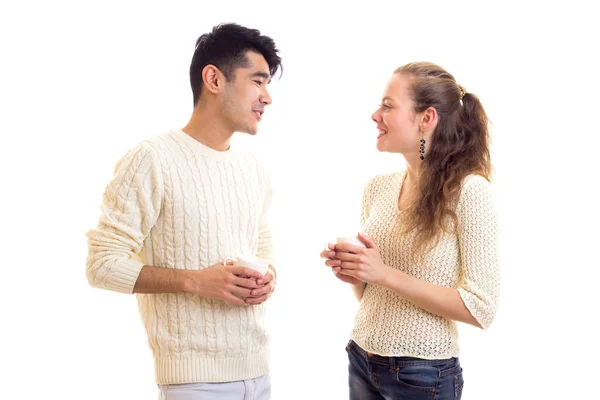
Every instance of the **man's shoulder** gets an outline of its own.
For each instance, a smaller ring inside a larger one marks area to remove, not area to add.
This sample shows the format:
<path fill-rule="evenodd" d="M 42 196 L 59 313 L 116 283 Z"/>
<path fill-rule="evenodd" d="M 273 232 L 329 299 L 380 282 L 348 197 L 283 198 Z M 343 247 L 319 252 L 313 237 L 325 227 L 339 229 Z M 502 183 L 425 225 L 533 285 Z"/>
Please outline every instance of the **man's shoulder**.
<path fill-rule="evenodd" d="M 162 147 L 172 147 L 175 143 L 175 131 L 171 130 L 169 131 L 165 131 L 151 134 L 144 138 L 140 143 L 141 146 L 150 147 L 154 148 L 155 150 Z"/>
<path fill-rule="evenodd" d="M 178 147 L 176 133 L 176 132 L 172 130 L 170 131 L 166 131 L 150 134 L 142 139 L 134 146 L 128 150 L 128 153 L 138 153 L 140 152 L 149 155 L 158 160 L 165 159 L 164 155 L 176 151 Z"/>

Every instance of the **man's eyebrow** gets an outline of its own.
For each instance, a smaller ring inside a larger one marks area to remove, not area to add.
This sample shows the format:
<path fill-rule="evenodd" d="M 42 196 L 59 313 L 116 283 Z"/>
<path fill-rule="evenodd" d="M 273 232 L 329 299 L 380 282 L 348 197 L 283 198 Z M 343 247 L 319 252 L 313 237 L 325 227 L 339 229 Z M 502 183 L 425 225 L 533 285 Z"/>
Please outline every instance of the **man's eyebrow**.
<path fill-rule="evenodd" d="M 386 96 L 381 100 L 384 101 L 393 101 L 393 99 L 391 97 L 387 96 Z"/>
<path fill-rule="evenodd" d="M 251 77 L 260 77 L 264 79 L 269 81 L 270 84 L 271 80 L 271 75 L 268 73 L 260 71 L 259 71 L 252 74 Z"/>

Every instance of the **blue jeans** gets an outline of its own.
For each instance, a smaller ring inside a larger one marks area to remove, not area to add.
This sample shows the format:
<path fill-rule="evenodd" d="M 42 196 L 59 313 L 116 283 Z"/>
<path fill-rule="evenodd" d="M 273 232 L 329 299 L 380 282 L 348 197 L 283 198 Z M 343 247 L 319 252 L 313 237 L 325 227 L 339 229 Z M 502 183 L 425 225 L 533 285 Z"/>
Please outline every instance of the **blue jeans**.
<path fill-rule="evenodd" d="M 270 400 L 271 386 L 269 374 L 257 378 L 231 382 L 217 383 L 199 383 L 164 385 L 159 385 L 159 400 Z"/>
<path fill-rule="evenodd" d="M 350 400 L 440 400 L 461 399 L 463 383 L 462 369 L 457 358 L 441 360 L 430 360 L 408 357 L 386 357 L 368 353 L 351 340 L 346 348 L 349 358 L 349 386 Z"/>

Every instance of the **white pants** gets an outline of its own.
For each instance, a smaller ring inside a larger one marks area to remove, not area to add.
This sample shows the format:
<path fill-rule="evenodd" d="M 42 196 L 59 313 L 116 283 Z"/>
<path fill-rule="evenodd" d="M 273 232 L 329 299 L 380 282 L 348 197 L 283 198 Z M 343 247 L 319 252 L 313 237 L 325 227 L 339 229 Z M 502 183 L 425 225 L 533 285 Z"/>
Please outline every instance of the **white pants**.
<path fill-rule="evenodd" d="M 159 400 L 269 400 L 271 389 L 270 380 L 268 374 L 257 378 L 241 381 L 218 383 L 199 383 L 168 385 L 159 385 Z"/>

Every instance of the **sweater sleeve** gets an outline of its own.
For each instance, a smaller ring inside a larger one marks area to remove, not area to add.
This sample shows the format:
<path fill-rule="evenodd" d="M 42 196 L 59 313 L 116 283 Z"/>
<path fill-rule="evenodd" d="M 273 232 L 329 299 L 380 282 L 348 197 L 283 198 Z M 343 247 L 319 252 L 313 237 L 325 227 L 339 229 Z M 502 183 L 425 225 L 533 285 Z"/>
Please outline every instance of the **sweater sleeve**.
<path fill-rule="evenodd" d="M 498 256 L 498 230 L 497 213 L 492 197 L 490 184 L 486 179 L 480 176 L 470 176 L 465 178 L 457 208 L 457 214 L 459 222 L 458 234 L 461 262 L 461 277 L 458 290 L 464 304 L 483 329 L 487 329 L 494 319 L 497 309 L 499 297 L 500 279 Z"/>
<path fill-rule="evenodd" d="M 264 259 L 268 260 L 272 266 L 276 268 L 276 262 L 273 256 L 273 244 L 272 231 L 269 222 L 269 211 L 271 206 L 273 194 L 270 178 L 265 168 L 259 165 L 259 176 L 262 184 L 263 206 L 259 219 L 258 234 L 258 241 L 257 256 Z"/>
<path fill-rule="evenodd" d="M 370 212 L 370 208 L 372 201 L 372 196 L 371 191 L 372 183 L 376 178 L 372 178 L 364 187 L 362 196 L 360 222 L 361 230 L 364 229 L 365 222 L 368 218 Z"/>
<path fill-rule="evenodd" d="M 104 193 L 98 227 L 87 232 L 88 244 L 88 256 L 86 262 L 86 273 L 90 286 L 125 293 L 132 293 L 136 281 L 143 266 L 137 257 L 141 250 L 145 239 L 156 222 L 160 211 L 163 194 L 163 187 L 160 169 L 156 156 L 152 149 L 142 143 L 128 152 L 116 165 L 113 179 L 108 185 Z"/>

